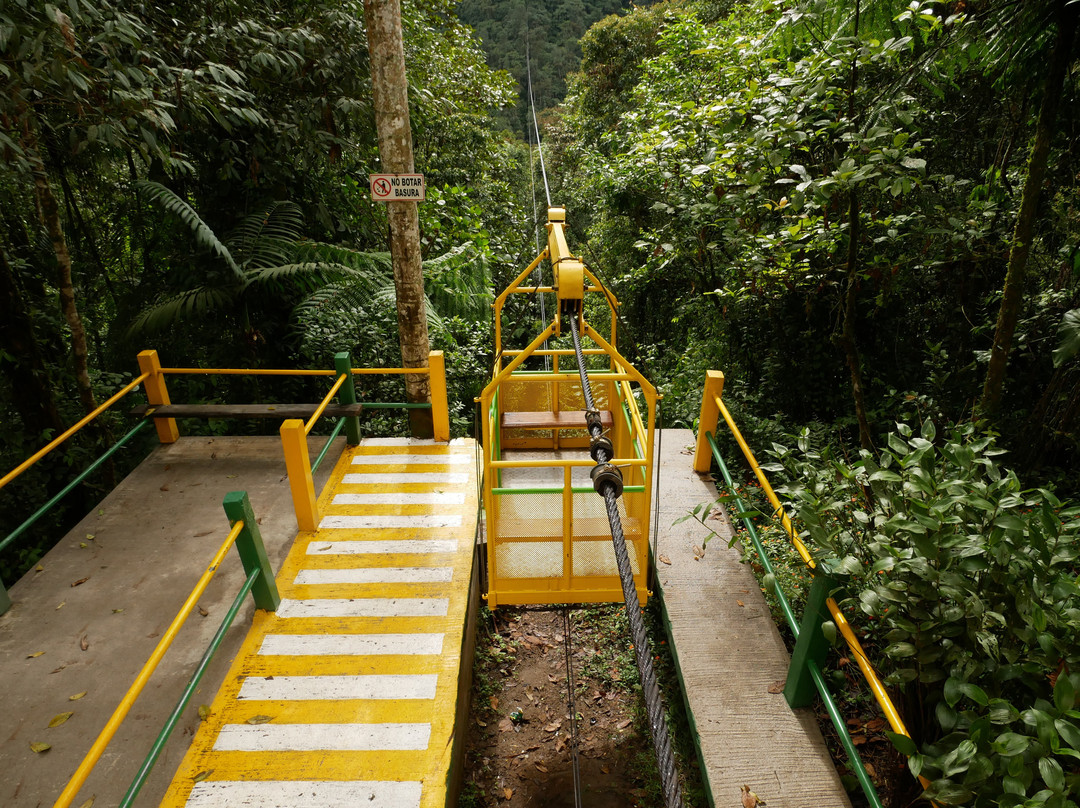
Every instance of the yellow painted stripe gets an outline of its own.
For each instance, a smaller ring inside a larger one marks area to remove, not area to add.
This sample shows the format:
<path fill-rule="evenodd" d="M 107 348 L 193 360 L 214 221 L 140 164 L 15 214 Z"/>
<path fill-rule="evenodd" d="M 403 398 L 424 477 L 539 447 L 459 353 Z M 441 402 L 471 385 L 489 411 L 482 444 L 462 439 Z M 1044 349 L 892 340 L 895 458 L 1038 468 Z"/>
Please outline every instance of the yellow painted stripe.
<path fill-rule="evenodd" d="M 475 458 L 471 442 L 450 447 L 389 441 L 346 450 L 318 500 L 322 514 L 461 517 L 462 528 L 341 529 L 299 534 L 277 577 L 283 600 L 357 604 L 401 601 L 446 603 L 446 616 L 282 617 L 257 611 L 247 638 L 161 805 L 184 806 L 197 776 L 205 782 L 264 781 L 422 782 L 421 808 L 444 806 L 459 689 L 458 675 L 473 557 L 477 503 L 473 463 L 439 463 L 439 455 Z M 325 642 L 351 648 L 341 634 L 442 634 L 442 654 L 345 654 L 291 655 L 258 653 L 266 635 L 327 635 Z M 341 746 L 365 742 L 363 725 L 408 727 L 409 738 L 429 737 L 426 749 L 418 751 L 243 751 L 213 750 L 221 730 L 227 727 L 222 743 L 254 748 L 266 744 L 283 750 L 292 744 L 320 743 Z M 451 581 L 376 583 L 295 583 L 301 570 L 406 570 L 413 567 L 448 567 Z M 388 494 L 454 492 L 459 503 L 333 505 L 333 497 L 340 492 Z M 385 698 L 386 690 L 369 691 L 353 677 L 404 677 L 410 682 L 435 682 L 435 698 Z M 334 699 L 237 699 L 246 678 L 272 677 L 283 686 L 248 688 L 247 693 L 332 694 Z M 433 550 L 448 542 L 454 552 L 362 553 L 335 552 L 404 540 L 419 550 L 428 541 Z M 467 477 L 461 483 L 386 482 L 386 475 L 428 471 L 446 474 L 450 469 Z M 352 457 L 407 454 L 430 456 L 431 463 L 352 463 Z M 201 805 L 214 793 L 206 784 L 199 790 Z M 362 475 L 363 483 L 343 484 L 344 475 Z M 384 694 L 373 698 L 339 698 L 353 693 Z M 341 724 L 341 734 L 326 729 Z"/>

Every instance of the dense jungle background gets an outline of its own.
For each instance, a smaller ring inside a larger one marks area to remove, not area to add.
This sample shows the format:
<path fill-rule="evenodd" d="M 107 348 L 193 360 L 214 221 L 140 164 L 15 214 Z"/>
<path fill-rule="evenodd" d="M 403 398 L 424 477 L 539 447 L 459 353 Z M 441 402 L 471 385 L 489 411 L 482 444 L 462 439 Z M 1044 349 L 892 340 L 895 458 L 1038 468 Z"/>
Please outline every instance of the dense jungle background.
<path fill-rule="evenodd" d="M 1080 389 L 1080 205 L 1079 0 L 666 0 L 649 4 L 602 0 L 406 0 L 403 17 L 416 162 L 429 191 L 419 210 L 433 348 L 446 350 L 455 433 L 472 433 L 473 401 L 491 365 L 490 299 L 536 255 L 536 218 L 546 208 L 527 99 L 526 49 L 552 201 L 568 209 L 574 247 L 622 301 L 620 346 L 664 392 L 664 426 L 693 426 L 706 369 L 725 371 L 725 396 L 754 446 L 773 449 L 776 471 L 815 549 L 852 577 L 851 557 L 902 586 L 860 579 L 856 607 L 879 621 L 891 595 L 945 591 L 962 611 L 954 620 L 938 604 L 879 631 L 882 661 L 916 713 L 917 769 L 932 778 L 939 804 L 1075 806 L 1080 745 L 1077 710 L 1076 511 Z M 350 350 L 355 365 L 396 365 L 399 354 L 384 209 L 370 200 L 366 176 L 379 167 L 361 2 L 154 3 L 123 0 L 8 1 L 0 14 L 0 470 L 12 468 L 136 376 L 136 352 L 154 347 L 168 366 L 331 367 L 335 351 Z M 131 425 L 125 405 L 0 492 L 0 537 L 4 537 Z M 151 437 L 140 436 L 0 556 L 0 579 L 15 580 L 152 447 Z M 316 401 L 322 388 L 300 381 L 192 379 L 171 383 L 176 401 Z M 525 303 L 510 311 L 510 330 L 520 336 L 539 332 L 540 310 Z M 190 423 L 182 429 L 256 433 L 260 422 Z M 884 548 L 899 529 L 917 535 L 914 551 Z M 362 389 L 369 398 L 401 398 L 392 381 Z M 365 425 L 372 432 L 406 428 L 388 415 Z M 963 634 L 972 640 L 966 657 L 943 652 Z"/>

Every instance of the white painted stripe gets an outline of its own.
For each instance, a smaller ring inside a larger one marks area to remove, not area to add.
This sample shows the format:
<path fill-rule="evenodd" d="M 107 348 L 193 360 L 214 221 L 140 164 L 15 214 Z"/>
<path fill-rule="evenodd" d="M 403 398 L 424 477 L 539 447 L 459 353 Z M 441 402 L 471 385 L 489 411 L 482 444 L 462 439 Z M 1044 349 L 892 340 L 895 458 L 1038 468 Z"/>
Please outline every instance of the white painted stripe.
<path fill-rule="evenodd" d="M 434 674 L 410 675 L 404 674 L 388 675 L 338 675 L 251 677 L 245 678 L 238 696 L 238 700 L 284 701 L 424 699 L 434 699 L 438 676 Z"/>
<path fill-rule="evenodd" d="M 396 529 L 413 528 L 424 529 L 458 527 L 462 524 L 462 515 L 441 516 L 432 514 L 410 515 L 365 515 L 330 515 L 323 517 L 319 524 L 319 529 Z"/>
<path fill-rule="evenodd" d="M 396 493 L 370 494 L 358 494 L 346 493 L 334 495 L 332 502 L 336 505 L 414 505 L 463 504 L 465 500 L 465 493 L 446 493 L 442 492 L 422 493 L 414 493 L 398 492 Z"/>
<path fill-rule="evenodd" d="M 355 455 L 352 460 L 352 465 L 439 465 L 443 464 L 462 465 L 472 462 L 474 458 L 463 454 L 375 454 L 371 455 Z"/>
<path fill-rule="evenodd" d="M 345 555 L 368 554 L 418 554 L 451 553 L 456 552 L 458 544 L 457 540 L 418 539 L 418 540 L 339 541 L 333 542 L 314 541 L 308 544 L 307 555 Z"/>
<path fill-rule="evenodd" d="M 227 724 L 221 728 L 214 745 L 214 751 L 238 751 L 261 752 L 284 751 L 372 751 L 395 750 L 425 750 L 428 746 L 431 730 L 430 723 L 400 724 L 268 724 L 259 725 Z"/>
<path fill-rule="evenodd" d="M 372 567 L 356 569 L 309 569 L 300 571 L 295 580 L 296 585 L 345 584 L 394 583 L 419 583 L 448 582 L 452 581 L 453 567 L 426 567 L 388 568 Z"/>
<path fill-rule="evenodd" d="M 374 472 L 370 473 L 351 473 L 343 475 L 343 484 L 395 484 L 414 483 L 437 484 L 460 484 L 468 482 L 468 475 L 461 473 L 433 473 L 425 472 L 403 473 L 385 473 Z"/>
<path fill-rule="evenodd" d="M 419 808 L 422 791 L 422 782 L 338 781 L 224 781 L 204 780 L 194 785 L 186 804 L 188 808 L 355 808 L 362 805 L 368 808 Z"/>
<path fill-rule="evenodd" d="M 347 634 L 301 635 L 273 634 L 265 636 L 259 651 L 259 655 L 308 656 L 418 655 L 440 655 L 442 652 L 444 633 L 421 633 L 417 634 Z"/>
<path fill-rule="evenodd" d="M 276 612 L 277 617 L 282 619 L 312 617 L 411 617 L 446 616 L 448 612 L 448 599 L 390 598 L 326 599 L 298 600 L 283 598 Z"/>

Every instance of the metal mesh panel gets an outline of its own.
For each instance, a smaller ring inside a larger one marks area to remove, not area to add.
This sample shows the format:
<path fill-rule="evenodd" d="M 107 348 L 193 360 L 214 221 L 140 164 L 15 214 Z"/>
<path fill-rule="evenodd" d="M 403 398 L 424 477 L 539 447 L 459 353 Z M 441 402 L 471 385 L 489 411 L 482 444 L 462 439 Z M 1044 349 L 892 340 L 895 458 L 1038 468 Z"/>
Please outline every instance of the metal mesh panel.
<path fill-rule="evenodd" d="M 501 494 L 497 496 L 494 544 L 497 578 L 559 578 L 563 576 L 563 556 L 562 495 L 558 493 Z M 530 539 L 553 538 L 557 541 L 530 541 Z"/>
<path fill-rule="evenodd" d="M 611 539 L 610 526 L 603 499 L 594 492 L 573 494 L 573 576 L 618 575 Z M 639 574 L 643 564 L 636 539 L 640 537 L 641 521 L 628 515 L 625 499 L 619 498 L 618 507 L 628 547 L 632 569 L 635 575 Z"/>

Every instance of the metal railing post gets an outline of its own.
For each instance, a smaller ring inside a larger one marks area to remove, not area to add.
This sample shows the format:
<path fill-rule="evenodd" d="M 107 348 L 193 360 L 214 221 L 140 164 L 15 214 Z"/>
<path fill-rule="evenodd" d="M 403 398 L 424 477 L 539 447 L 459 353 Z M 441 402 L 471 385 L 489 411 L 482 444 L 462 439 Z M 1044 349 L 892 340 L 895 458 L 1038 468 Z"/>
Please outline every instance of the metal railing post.
<path fill-rule="evenodd" d="M 349 352 L 343 351 L 336 354 L 334 358 L 335 371 L 339 375 L 347 375 L 346 381 L 339 390 L 339 399 L 342 404 L 349 405 L 357 403 L 354 380 L 352 372 L 351 359 Z M 345 429 L 348 445 L 359 445 L 360 439 L 359 418 L 355 416 L 349 416 L 345 419 Z"/>
<path fill-rule="evenodd" d="M 719 409 L 715 400 L 722 395 L 724 376 L 722 372 L 709 370 L 706 375 L 698 427 L 698 434 L 694 458 L 694 470 L 698 472 L 708 472 L 711 466 L 712 458 L 712 453 L 706 435 L 715 432 L 719 417 Z"/>
<path fill-rule="evenodd" d="M 140 372 L 151 374 L 144 382 L 145 393 L 150 406 L 167 405 L 171 403 L 157 352 L 153 350 L 144 350 L 137 355 Z M 179 434 L 175 419 L 169 418 L 154 418 L 154 423 L 160 442 L 166 444 L 178 441 Z"/>
<path fill-rule="evenodd" d="M 429 375 L 431 407 L 433 424 L 433 437 L 436 442 L 445 442 L 450 440 L 450 430 L 444 353 L 440 350 L 429 352 Z"/>
<path fill-rule="evenodd" d="M 280 431 L 285 458 L 287 472 L 298 526 L 301 531 L 316 531 L 319 518 L 310 463 L 304 422 L 299 419 L 289 419 L 283 422 Z"/>
<path fill-rule="evenodd" d="M 273 571 L 268 558 L 258 525 L 253 512 L 247 492 L 243 491 L 230 492 L 224 497 L 223 506 L 231 526 L 242 521 L 243 527 L 236 540 L 236 546 L 245 570 L 249 574 L 258 569 L 260 574 L 253 584 L 251 591 L 256 607 L 268 611 L 275 611 L 280 602 L 280 596 L 277 588 Z"/>
<path fill-rule="evenodd" d="M 822 624 L 831 618 L 826 604 L 833 582 L 819 567 L 815 568 L 812 582 L 795 646 L 792 652 L 784 693 L 785 698 L 791 708 L 804 707 L 811 703 L 818 694 L 808 663 L 812 661 L 819 667 L 823 666 L 830 643 L 822 630 Z"/>

